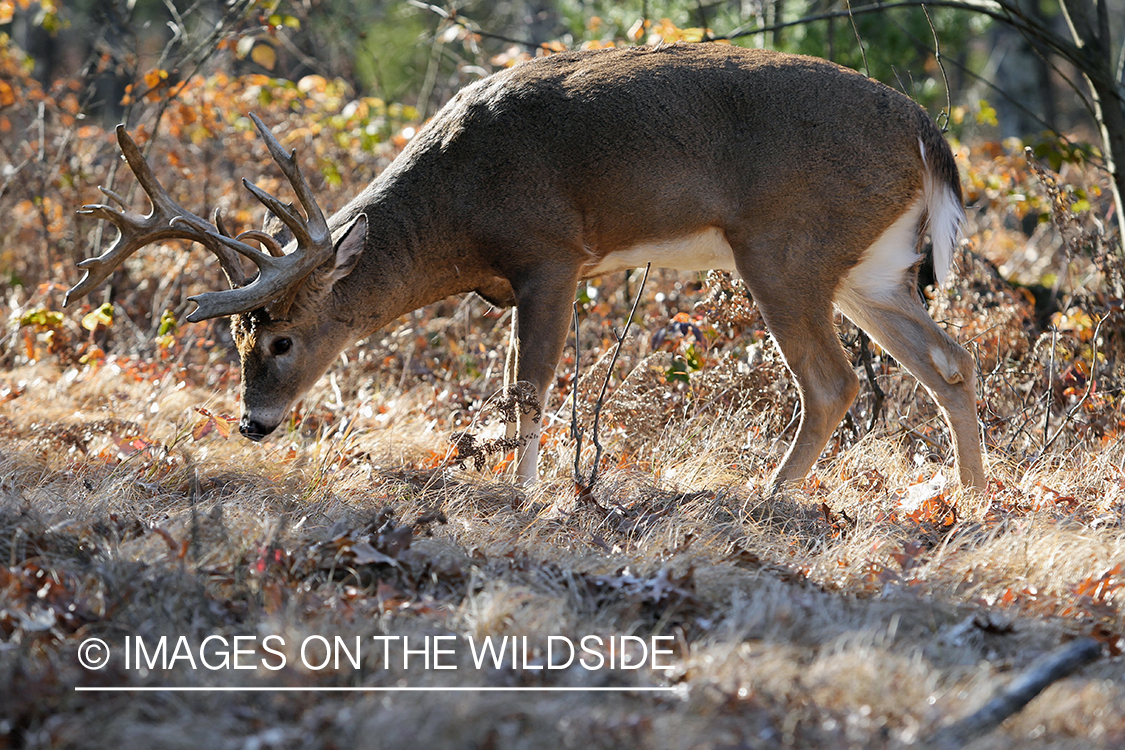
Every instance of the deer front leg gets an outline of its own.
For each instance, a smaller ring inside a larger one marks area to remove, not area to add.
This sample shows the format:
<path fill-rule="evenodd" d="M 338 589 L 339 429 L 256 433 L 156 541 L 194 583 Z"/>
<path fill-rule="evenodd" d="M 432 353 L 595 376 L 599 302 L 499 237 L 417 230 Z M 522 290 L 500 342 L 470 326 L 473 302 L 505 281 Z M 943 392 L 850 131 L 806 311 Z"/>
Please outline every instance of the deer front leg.
<path fill-rule="evenodd" d="M 505 399 L 513 398 L 510 389 L 519 380 L 517 371 L 519 348 L 519 312 L 518 307 L 512 307 L 510 334 L 504 369 L 503 382 L 503 395 Z M 513 439 L 519 434 L 519 419 L 507 422 L 506 429 L 506 438 Z"/>
<path fill-rule="evenodd" d="M 509 372 L 514 360 L 515 380 L 531 384 L 540 411 L 518 409 L 518 434 L 521 444 L 517 450 L 516 476 L 524 484 L 534 483 L 538 475 L 538 452 L 547 392 L 563 350 L 571 322 L 574 293 L 577 282 L 577 273 L 573 268 L 545 270 L 523 282 L 516 291 L 517 308 L 513 316 L 513 331 L 505 374 L 506 388 L 510 387 Z"/>

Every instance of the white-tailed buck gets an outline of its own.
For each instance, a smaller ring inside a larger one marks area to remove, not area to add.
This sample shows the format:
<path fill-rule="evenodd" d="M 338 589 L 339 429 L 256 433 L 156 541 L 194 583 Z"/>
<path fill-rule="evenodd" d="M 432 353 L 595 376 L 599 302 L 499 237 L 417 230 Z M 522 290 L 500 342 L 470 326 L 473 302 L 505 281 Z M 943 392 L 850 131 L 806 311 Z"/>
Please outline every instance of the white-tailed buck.
<path fill-rule="evenodd" d="M 920 380 L 935 398 L 950 426 L 961 483 L 977 487 L 986 483 L 975 409 L 974 362 L 927 314 L 915 289 L 919 266 L 931 263 L 939 283 L 946 278 L 963 215 L 958 174 L 950 149 L 927 114 L 909 98 L 875 81 L 824 60 L 721 45 L 702 44 L 561 53 L 516 65 L 464 89 L 421 130 L 392 164 L 343 209 L 326 221 L 293 158 L 255 117 L 266 144 L 295 191 L 305 215 L 243 180 L 288 231 L 228 234 L 218 216 L 211 224 L 171 201 L 122 126 L 116 132 L 125 157 L 154 206 L 148 217 L 130 211 L 118 194 L 102 191 L 120 207 L 86 206 L 83 213 L 114 222 L 121 236 L 104 254 L 81 263 L 87 274 L 68 294 L 68 302 L 93 290 L 139 246 L 169 238 L 195 239 L 216 255 L 232 289 L 198 294 L 190 322 L 229 315 L 242 363 L 242 435 L 258 441 L 271 432 L 343 349 L 409 311 L 457 293 L 473 291 L 495 305 L 518 307 L 517 378 L 532 384 L 542 403 L 568 334 L 577 281 L 646 264 L 681 270 L 730 269 L 743 277 L 798 384 L 803 411 L 799 431 L 770 485 L 804 477 L 856 396 L 859 384 L 833 328 L 834 304 Z M 536 477 L 539 423 L 528 413 L 517 427 L 524 442 L 517 471 L 524 480 Z M 241 257 L 258 267 L 253 279 L 244 274 Z M 933 254 L 922 253 L 927 231 Z"/>

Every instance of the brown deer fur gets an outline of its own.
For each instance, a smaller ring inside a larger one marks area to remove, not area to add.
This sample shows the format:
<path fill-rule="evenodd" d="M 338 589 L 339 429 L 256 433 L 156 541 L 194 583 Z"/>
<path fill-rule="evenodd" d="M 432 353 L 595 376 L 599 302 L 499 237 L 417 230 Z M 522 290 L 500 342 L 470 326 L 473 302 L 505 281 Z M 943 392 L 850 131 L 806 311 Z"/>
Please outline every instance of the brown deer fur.
<path fill-rule="evenodd" d="M 543 402 L 567 335 L 576 283 L 584 277 L 654 261 L 654 265 L 690 270 L 717 267 L 735 269 L 745 280 L 799 386 L 803 412 L 798 434 L 770 484 L 800 479 L 809 470 L 856 395 L 859 383 L 833 329 L 834 304 L 915 375 L 936 398 L 951 428 L 960 480 L 976 487 L 986 482 L 976 418 L 973 359 L 929 318 L 915 290 L 923 231 L 933 235 L 936 277 L 945 278 L 961 216 L 961 193 L 952 153 L 928 115 L 909 98 L 860 74 L 822 60 L 722 45 L 701 44 L 562 53 L 516 65 L 464 89 L 424 127 L 395 161 L 329 222 L 337 255 L 291 290 L 283 315 L 271 316 L 271 302 L 235 316 L 236 339 L 243 362 L 243 433 L 257 440 L 277 426 L 295 400 L 321 375 L 341 350 L 409 311 L 453 294 L 475 291 L 494 304 L 518 306 L 517 378 L 532 383 Z M 526 416 L 517 430 L 527 440 L 517 470 L 526 480 L 535 477 L 539 425 Z"/>

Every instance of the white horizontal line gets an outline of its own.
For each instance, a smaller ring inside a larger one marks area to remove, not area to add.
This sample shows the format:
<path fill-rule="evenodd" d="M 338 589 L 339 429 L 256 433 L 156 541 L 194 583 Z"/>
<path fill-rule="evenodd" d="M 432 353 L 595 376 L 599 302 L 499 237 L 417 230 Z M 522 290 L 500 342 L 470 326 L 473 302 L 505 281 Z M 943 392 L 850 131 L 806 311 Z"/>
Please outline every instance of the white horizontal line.
<path fill-rule="evenodd" d="M 493 686 L 467 687 L 463 686 L 447 687 L 406 686 L 390 687 L 237 687 L 226 686 L 208 687 L 170 686 L 104 687 L 74 686 L 75 692 L 663 692 L 676 690 L 675 686 L 619 687 L 497 687 Z"/>

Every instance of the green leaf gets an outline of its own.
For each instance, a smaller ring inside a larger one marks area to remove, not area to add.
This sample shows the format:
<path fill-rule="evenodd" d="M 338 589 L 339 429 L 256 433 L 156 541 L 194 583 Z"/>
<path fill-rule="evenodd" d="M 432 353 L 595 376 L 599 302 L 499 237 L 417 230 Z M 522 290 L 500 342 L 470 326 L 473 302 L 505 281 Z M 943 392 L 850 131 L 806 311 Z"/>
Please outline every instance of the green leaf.
<path fill-rule="evenodd" d="M 691 371 L 698 371 L 703 369 L 704 363 L 703 353 L 697 345 L 692 344 L 685 353 L 685 360 L 688 367 Z"/>
<path fill-rule="evenodd" d="M 668 381 L 676 381 L 686 383 L 690 383 L 690 377 L 687 364 L 681 359 L 677 357 L 673 359 L 671 367 L 666 371 L 665 376 Z"/>
<path fill-rule="evenodd" d="M 107 302 L 84 316 L 82 320 L 82 327 L 88 330 L 92 331 L 96 330 L 99 326 L 107 328 L 112 326 L 114 314 L 113 306 Z"/>
<path fill-rule="evenodd" d="M 166 310 L 161 314 L 160 323 L 158 334 L 160 336 L 172 335 L 177 331 L 178 327 L 174 313 L 170 310 Z"/>
<path fill-rule="evenodd" d="M 20 326 L 37 326 L 43 328 L 57 328 L 62 325 L 64 318 L 63 313 L 43 308 L 36 308 L 25 313 L 20 319 Z"/>

